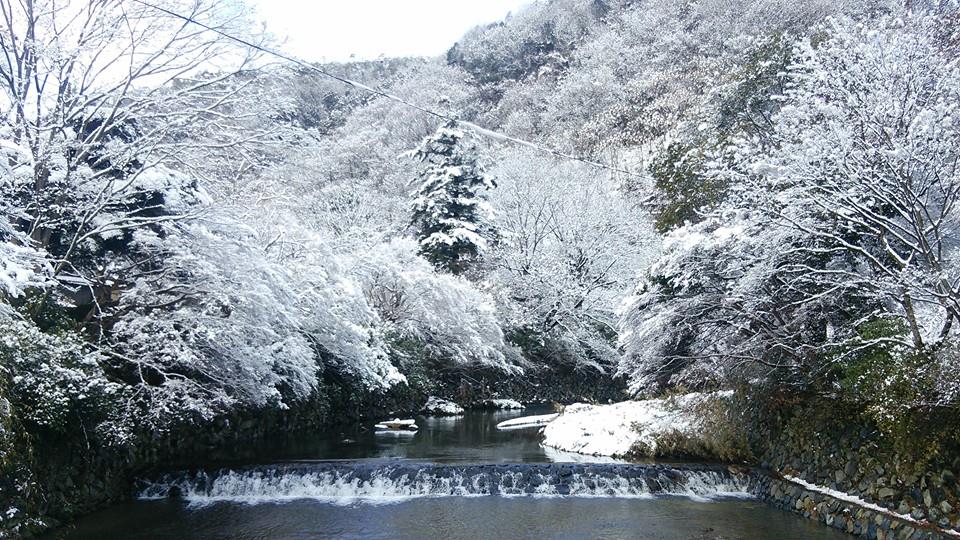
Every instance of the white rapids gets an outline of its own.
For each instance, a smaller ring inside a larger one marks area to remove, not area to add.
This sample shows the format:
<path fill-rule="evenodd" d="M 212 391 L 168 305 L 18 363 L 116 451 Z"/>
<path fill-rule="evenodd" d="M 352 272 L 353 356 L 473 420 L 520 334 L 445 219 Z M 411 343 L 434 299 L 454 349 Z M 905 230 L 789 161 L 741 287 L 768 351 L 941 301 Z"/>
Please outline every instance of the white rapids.
<path fill-rule="evenodd" d="M 737 473 L 721 467 L 673 467 L 658 465 L 601 464 L 477 465 L 374 464 L 359 462 L 355 464 L 331 463 L 288 465 L 174 475 L 144 483 L 139 498 L 150 499 L 176 496 L 198 505 L 220 502 L 235 502 L 251 504 L 309 499 L 339 504 L 395 502 L 419 497 L 516 496 L 645 498 L 661 496 L 682 496 L 697 500 L 735 497 L 740 498 L 751 497 L 753 481 L 749 474 Z"/>

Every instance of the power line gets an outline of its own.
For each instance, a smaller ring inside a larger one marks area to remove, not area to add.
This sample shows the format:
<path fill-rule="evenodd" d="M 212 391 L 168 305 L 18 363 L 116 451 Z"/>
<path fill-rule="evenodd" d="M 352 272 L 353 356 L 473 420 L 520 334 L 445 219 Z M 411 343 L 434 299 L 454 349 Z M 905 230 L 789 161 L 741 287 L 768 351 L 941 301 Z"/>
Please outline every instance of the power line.
<path fill-rule="evenodd" d="M 344 84 L 396 102 L 421 112 L 466 128 L 476 133 L 496 140 L 524 146 L 564 159 L 577 161 L 598 168 L 631 176 L 642 177 L 640 174 L 579 156 L 566 153 L 556 149 L 543 146 L 533 142 L 510 136 L 417 104 L 387 92 L 335 74 L 297 58 L 232 35 L 192 18 L 142 0 L 132 0 L 135 2 L 194 25 L 255 50 L 271 55 L 338 81 Z"/>

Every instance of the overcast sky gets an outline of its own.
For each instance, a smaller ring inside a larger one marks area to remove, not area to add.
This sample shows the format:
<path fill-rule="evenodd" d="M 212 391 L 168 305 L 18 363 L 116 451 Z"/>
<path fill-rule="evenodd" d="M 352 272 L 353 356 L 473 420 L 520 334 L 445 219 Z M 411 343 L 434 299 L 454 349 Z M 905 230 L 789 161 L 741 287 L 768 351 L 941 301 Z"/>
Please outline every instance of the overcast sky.
<path fill-rule="evenodd" d="M 499 20 L 533 0 L 253 0 L 252 3 L 269 31 L 286 42 L 283 49 L 287 52 L 309 61 L 336 61 L 349 60 L 353 54 L 356 59 L 373 59 L 381 56 L 434 56 L 442 54 L 468 30 L 476 25 Z"/>

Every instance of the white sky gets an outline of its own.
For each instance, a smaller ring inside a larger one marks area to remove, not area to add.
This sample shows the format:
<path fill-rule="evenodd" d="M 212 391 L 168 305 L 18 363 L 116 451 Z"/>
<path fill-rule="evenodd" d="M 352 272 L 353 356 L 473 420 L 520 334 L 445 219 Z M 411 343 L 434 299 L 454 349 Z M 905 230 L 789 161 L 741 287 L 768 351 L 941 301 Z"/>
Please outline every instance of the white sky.
<path fill-rule="evenodd" d="M 405 56 L 436 56 L 442 54 L 468 30 L 474 26 L 499 20 L 533 0 L 250 0 L 259 16 L 266 24 L 268 30 L 280 39 L 287 39 L 282 50 L 308 61 L 348 61 L 354 54 L 356 59 L 374 59 L 382 55 L 390 57 Z"/>

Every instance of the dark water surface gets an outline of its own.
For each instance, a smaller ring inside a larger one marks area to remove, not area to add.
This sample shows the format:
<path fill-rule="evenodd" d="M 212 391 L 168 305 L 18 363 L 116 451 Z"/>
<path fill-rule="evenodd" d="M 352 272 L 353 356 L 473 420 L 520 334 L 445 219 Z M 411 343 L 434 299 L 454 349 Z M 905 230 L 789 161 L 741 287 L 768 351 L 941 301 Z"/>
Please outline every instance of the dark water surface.
<path fill-rule="evenodd" d="M 60 539 L 283 539 L 413 539 L 470 540 L 553 539 L 754 540 L 839 540 L 848 536 L 752 500 L 721 496 L 710 498 L 650 495 L 629 497 L 615 496 L 621 491 L 596 489 L 591 496 L 524 495 L 412 496 L 404 491 L 406 479 L 393 479 L 379 487 L 375 482 L 359 485 L 309 473 L 311 465 L 289 464 L 317 460 L 352 460 L 336 466 L 368 468 L 393 463 L 417 470 L 415 462 L 462 465 L 475 464 L 522 464 L 576 461 L 609 461 L 553 452 L 540 446 L 537 430 L 498 432 L 495 424 L 512 417 L 548 412 L 542 408 L 492 413 L 472 412 L 458 418 L 417 418 L 422 430 L 414 435 L 379 435 L 360 425 L 342 432 L 307 434 L 258 449 L 250 462 L 265 464 L 251 469 L 265 471 L 263 484 L 257 476 L 218 473 L 221 483 L 198 497 L 182 499 L 138 500 L 98 512 L 48 537 Z M 270 497 L 278 493 L 295 494 L 284 498 Z"/>
<path fill-rule="evenodd" d="M 304 433 L 270 446 L 256 450 L 259 455 L 275 460 L 398 458 L 443 463 L 524 463 L 574 460 L 579 456 L 540 447 L 540 436 L 536 430 L 498 431 L 495 426 L 500 422 L 516 417 L 551 413 L 550 407 L 539 406 L 520 410 L 490 411 L 468 411 L 465 415 L 454 417 L 415 417 L 420 430 L 414 434 L 393 432 L 375 433 L 372 429 L 372 422 L 326 433 Z"/>
<path fill-rule="evenodd" d="M 669 498 L 646 500 L 606 498 L 487 497 L 416 499 L 394 504 L 356 504 L 341 506 L 304 500 L 281 504 L 271 503 L 252 505 L 221 503 L 193 509 L 172 501 L 137 502 L 113 508 L 84 521 L 74 533 L 63 537 L 73 539 L 237 539 L 436 539 L 440 540 L 591 539 L 712 540 L 718 536 L 728 540 L 825 540 L 850 538 L 835 531 L 753 501 L 694 502 L 683 498 Z"/>

